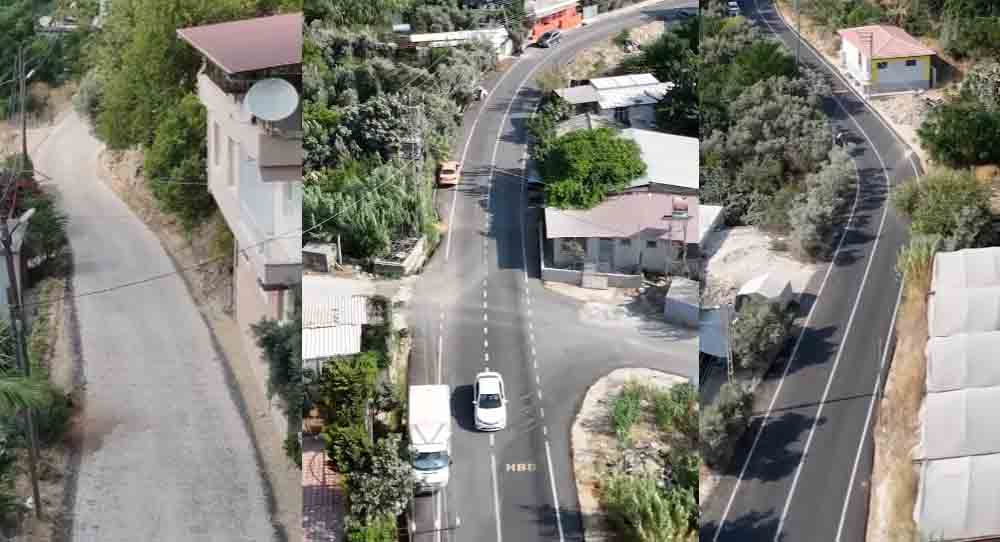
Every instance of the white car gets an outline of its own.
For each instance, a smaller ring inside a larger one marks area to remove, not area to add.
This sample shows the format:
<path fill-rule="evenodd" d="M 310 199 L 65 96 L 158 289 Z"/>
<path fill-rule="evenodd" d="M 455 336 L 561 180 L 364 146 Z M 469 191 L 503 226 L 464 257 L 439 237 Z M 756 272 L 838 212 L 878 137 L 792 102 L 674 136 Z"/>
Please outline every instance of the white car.
<path fill-rule="evenodd" d="M 740 8 L 738 3 L 734 1 L 729 1 L 727 5 L 730 16 L 736 16 L 740 15 Z"/>
<path fill-rule="evenodd" d="M 476 429 L 483 431 L 496 431 L 506 428 L 506 399 L 503 379 L 499 373 L 487 369 L 477 375 L 474 388 L 474 420 Z"/>

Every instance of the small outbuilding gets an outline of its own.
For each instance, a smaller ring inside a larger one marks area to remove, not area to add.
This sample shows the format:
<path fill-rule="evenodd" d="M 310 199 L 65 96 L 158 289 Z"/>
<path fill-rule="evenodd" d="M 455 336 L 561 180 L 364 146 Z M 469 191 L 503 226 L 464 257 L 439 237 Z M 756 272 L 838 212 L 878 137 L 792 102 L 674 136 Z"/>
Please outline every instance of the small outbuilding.
<path fill-rule="evenodd" d="M 738 312 L 743 304 L 752 301 L 761 301 L 771 303 L 777 303 L 783 311 L 794 299 L 794 293 L 789 279 L 777 273 L 771 272 L 755 277 L 743 285 L 738 292 L 735 301 L 735 308 Z"/>

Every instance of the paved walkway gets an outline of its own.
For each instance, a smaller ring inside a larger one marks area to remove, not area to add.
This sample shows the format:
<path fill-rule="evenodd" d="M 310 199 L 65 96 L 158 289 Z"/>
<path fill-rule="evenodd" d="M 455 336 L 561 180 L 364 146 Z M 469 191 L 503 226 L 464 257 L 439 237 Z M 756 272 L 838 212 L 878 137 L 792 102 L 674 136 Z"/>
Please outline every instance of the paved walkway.
<path fill-rule="evenodd" d="M 327 465 L 323 441 L 319 437 L 303 436 L 303 467 L 302 471 L 303 503 L 303 526 L 305 533 L 305 542 L 330 542 L 344 540 L 344 520 L 346 513 L 346 498 L 340 485 L 339 476 Z"/>

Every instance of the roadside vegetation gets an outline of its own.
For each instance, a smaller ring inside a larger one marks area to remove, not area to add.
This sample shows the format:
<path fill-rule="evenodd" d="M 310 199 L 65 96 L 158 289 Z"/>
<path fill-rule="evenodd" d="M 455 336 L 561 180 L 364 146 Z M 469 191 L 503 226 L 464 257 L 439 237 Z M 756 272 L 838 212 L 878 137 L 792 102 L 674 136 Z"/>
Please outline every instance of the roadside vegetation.
<path fill-rule="evenodd" d="M 296 306 L 294 312 L 295 320 L 285 321 L 264 319 L 251 327 L 258 346 L 263 352 L 269 367 L 267 386 L 267 396 L 269 400 L 278 396 L 280 407 L 287 417 L 289 432 L 285 437 L 284 449 L 289 459 L 301 468 L 302 452 L 297 429 L 302 425 L 305 392 L 303 380 L 302 345 L 301 284 L 295 293 Z"/>
<path fill-rule="evenodd" d="M 698 86 L 702 120 L 702 202 L 723 205 L 729 226 L 752 225 L 779 236 L 787 236 L 793 253 L 806 260 L 829 260 L 837 239 L 837 228 L 849 206 L 857 177 L 849 153 L 833 146 L 833 134 L 820 107 L 823 96 L 829 93 L 829 85 L 817 74 L 795 65 L 793 56 L 778 42 L 765 38 L 742 17 L 725 17 L 723 2 L 712 1 L 701 18 L 703 32 Z"/>
<path fill-rule="evenodd" d="M 396 241 L 425 235 L 434 243 L 439 233 L 432 202 L 434 177 L 438 162 L 450 158 L 464 109 L 472 103 L 484 75 L 496 67 L 496 59 L 485 44 L 420 52 L 399 49 L 391 39 L 382 16 L 364 10 L 351 25 L 335 24 L 351 10 L 311 23 L 305 38 L 305 181 L 302 224 L 307 230 L 305 241 L 330 242 L 340 237 L 344 256 L 361 260 L 386 256 Z"/>
<path fill-rule="evenodd" d="M 686 542 L 696 540 L 698 520 L 697 488 L 699 483 L 698 422 L 697 390 L 689 384 L 677 384 L 665 390 L 630 380 L 613 400 L 611 415 L 619 446 L 618 464 L 609 469 L 600 490 L 610 529 L 624 542 Z"/>

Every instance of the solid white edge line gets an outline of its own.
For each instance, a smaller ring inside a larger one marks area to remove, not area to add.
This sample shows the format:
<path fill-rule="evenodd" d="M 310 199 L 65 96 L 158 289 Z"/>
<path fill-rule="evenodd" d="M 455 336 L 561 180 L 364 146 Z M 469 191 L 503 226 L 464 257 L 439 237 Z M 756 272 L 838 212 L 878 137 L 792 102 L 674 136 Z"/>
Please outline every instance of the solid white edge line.
<path fill-rule="evenodd" d="M 438 340 L 438 347 L 437 364 L 438 368 L 437 375 L 437 381 L 439 385 L 442 381 L 443 369 L 443 364 L 442 360 L 443 356 L 443 335 L 439 335 Z"/>
<path fill-rule="evenodd" d="M 890 326 L 890 330 L 887 336 L 885 346 L 879 371 L 876 379 L 872 396 L 866 418 L 861 440 L 858 447 L 853 466 L 835 540 L 835 542 L 840 542 L 856 476 L 861 456 L 868 434 L 872 416 L 876 402 L 883 372 L 884 372 L 896 323 L 898 312 L 902 298 L 904 284 L 901 282 Z"/>
<path fill-rule="evenodd" d="M 441 500 L 443 491 L 438 491 L 435 495 L 434 503 L 435 507 L 435 519 L 434 523 L 435 527 L 435 538 L 437 542 L 440 542 L 441 538 Z"/>
<path fill-rule="evenodd" d="M 517 58 L 513 64 L 505 71 L 493 86 L 487 96 L 485 101 L 482 102 L 479 110 L 468 133 L 460 159 L 460 167 L 464 168 L 465 162 L 470 145 L 472 137 L 475 133 L 481 117 L 493 96 L 495 90 L 500 87 L 505 78 L 511 73 L 524 57 Z M 457 203 L 458 187 L 452 188 L 453 194 L 451 206 L 449 210 L 448 225 L 446 233 L 445 252 L 445 261 L 449 261 L 452 236 L 451 233 L 455 228 L 454 216 Z M 458 184 L 461 185 L 461 177 Z"/>
<path fill-rule="evenodd" d="M 560 542 L 564 542 L 565 538 L 561 518 L 560 507 L 554 475 L 553 466 L 550 449 L 549 441 L 546 439 L 544 443 L 545 445 L 546 456 L 548 467 L 550 482 L 554 503 L 553 505 L 555 512 Z"/>
<path fill-rule="evenodd" d="M 493 495 L 496 518 L 496 527 L 497 541 L 502 542 L 501 515 L 499 501 L 499 493 L 496 469 L 496 460 L 495 456 L 492 452 L 490 455 L 491 463 L 491 473 L 493 488 Z"/>
<path fill-rule="evenodd" d="M 843 351 L 843 347 L 853 327 L 853 321 L 865 287 L 884 227 L 888 212 L 888 199 L 882 208 L 882 216 L 878 230 L 869 255 L 869 259 L 843 336 L 838 347 L 837 355 L 822 396 L 811 428 L 805 444 L 780 517 L 774 540 L 780 542 L 784 523 L 787 517 L 789 509 L 817 427 L 837 370 Z M 887 169 L 884 161 L 879 151 L 861 125 L 840 101 L 835 94 L 832 99 L 845 114 L 855 125 L 865 138 L 873 152 L 879 160 L 887 190 L 891 187 Z M 761 17 L 762 21 L 780 38 L 778 33 L 766 18 Z M 861 178 L 856 161 L 855 166 L 858 178 L 858 190 L 860 191 Z M 792 32 L 800 42 L 807 43 L 797 33 Z M 825 63 L 821 56 L 811 51 L 816 58 Z M 848 225 L 853 221 L 854 212 Z M 846 237 L 846 229 L 841 241 Z"/>

